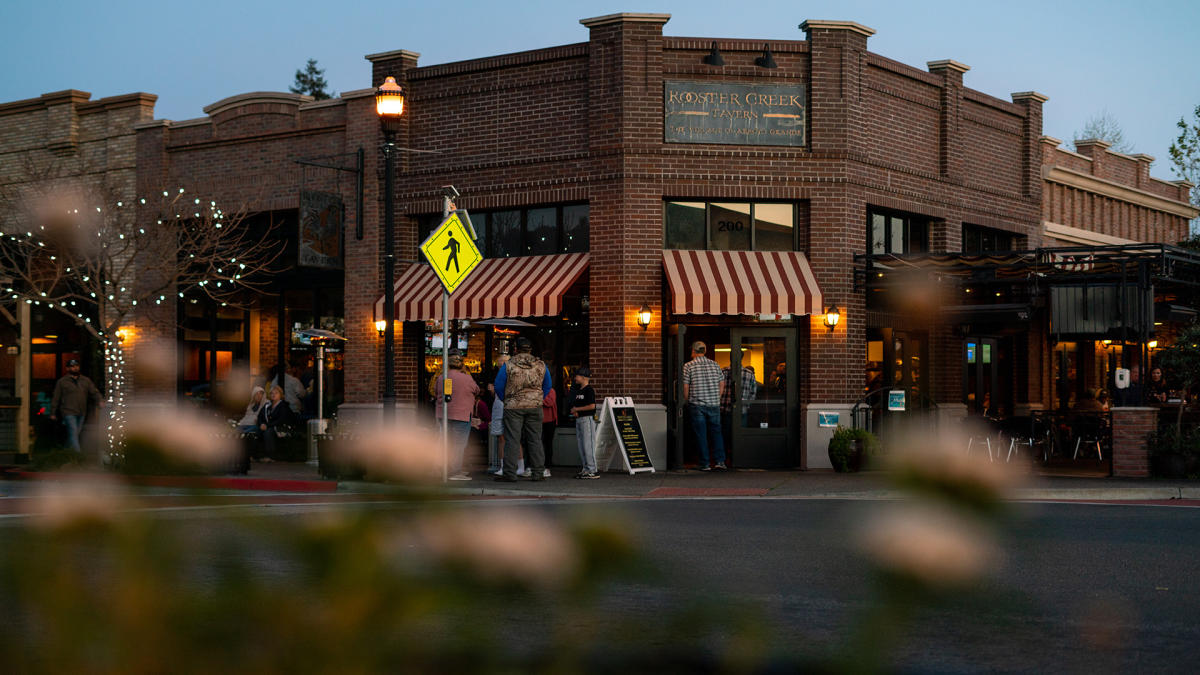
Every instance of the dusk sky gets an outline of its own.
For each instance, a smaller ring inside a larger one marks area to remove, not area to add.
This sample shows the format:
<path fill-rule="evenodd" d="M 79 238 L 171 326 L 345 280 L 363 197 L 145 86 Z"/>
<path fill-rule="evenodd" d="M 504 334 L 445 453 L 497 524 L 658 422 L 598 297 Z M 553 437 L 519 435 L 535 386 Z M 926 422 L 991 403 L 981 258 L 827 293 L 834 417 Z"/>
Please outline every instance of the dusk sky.
<path fill-rule="evenodd" d="M 1200 24 L 1200 2 L 1189 0 L 1014 2 L 876 2 L 865 0 L 790 2 L 776 0 L 619 3 L 543 1 L 339 2 L 240 0 L 198 2 L 115 0 L 105 3 L 77 0 L 6 0 L 0 4 L 0 25 L 7 29 L 0 53 L 6 71 L 0 78 L 0 103 L 70 88 L 91 92 L 94 98 L 141 91 L 157 94 L 156 117 L 179 120 L 203 116 L 202 107 L 233 94 L 264 90 L 285 91 L 307 58 L 316 58 L 334 92 L 368 87 L 370 71 L 364 54 L 403 48 L 421 53 L 420 66 L 586 41 L 589 33 L 578 20 L 623 11 L 670 13 L 665 35 L 722 38 L 804 39 L 798 25 L 806 19 L 852 20 L 877 30 L 868 43 L 870 51 L 924 69 L 926 61 L 949 58 L 970 65 L 965 85 L 1006 100 L 1012 92 L 1035 90 L 1048 96 L 1043 132 L 1069 142 L 1090 116 L 1106 111 L 1120 123 L 1134 150 L 1156 156 L 1153 176 L 1172 179 L 1167 149 L 1177 134 L 1175 122 L 1200 104 L 1200 50 L 1193 35 Z"/>

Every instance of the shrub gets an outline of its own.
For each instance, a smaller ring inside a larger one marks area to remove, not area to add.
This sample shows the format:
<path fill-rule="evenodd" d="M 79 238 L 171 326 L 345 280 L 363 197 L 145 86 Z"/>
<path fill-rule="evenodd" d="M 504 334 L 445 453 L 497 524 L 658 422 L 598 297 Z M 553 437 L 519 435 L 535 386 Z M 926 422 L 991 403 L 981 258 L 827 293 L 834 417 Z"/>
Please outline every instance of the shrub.
<path fill-rule="evenodd" d="M 878 439 L 866 429 L 850 428 L 839 425 L 830 440 L 828 452 L 831 463 L 836 472 L 855 472 L 861 469 L 866 463 L 869 457 L 877 456 L 880 452 L 880 445 Z"/>

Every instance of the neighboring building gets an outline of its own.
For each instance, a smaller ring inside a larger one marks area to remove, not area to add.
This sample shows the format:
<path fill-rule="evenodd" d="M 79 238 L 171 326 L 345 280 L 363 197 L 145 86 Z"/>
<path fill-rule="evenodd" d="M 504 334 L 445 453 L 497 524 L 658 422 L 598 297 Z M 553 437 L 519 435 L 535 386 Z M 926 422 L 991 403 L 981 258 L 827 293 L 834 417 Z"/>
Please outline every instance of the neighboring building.
<path fill-rule="evenodd" d="M 0 203 L 12 208 L 36 193 L 52 194 L 63 203 L 75 203 L 78 196 L 92 203 L 133 198 L 136 189 L 137 159 L 134 124 L 152 118 L 156 95 L 137 93 L 91 100 L 90 92 L 67 90 L 0 105 Z M 55 430 L 44 410 L 56 380 L 65 373 L 65 362 L 78 357 L 85 371 L 98 383 L 104 383 L 102 355 L 94 349 L 89 334 L 66 316 L 45 306 L 36 307 L 4 299 L 0 321 L 0 453 L 25 450 L 40 438 L 48 442 Z M 18 216 L 11 211 L 1 214 L 7 220 Z M 0 278 L 11 276 L 0 269 Z"/>

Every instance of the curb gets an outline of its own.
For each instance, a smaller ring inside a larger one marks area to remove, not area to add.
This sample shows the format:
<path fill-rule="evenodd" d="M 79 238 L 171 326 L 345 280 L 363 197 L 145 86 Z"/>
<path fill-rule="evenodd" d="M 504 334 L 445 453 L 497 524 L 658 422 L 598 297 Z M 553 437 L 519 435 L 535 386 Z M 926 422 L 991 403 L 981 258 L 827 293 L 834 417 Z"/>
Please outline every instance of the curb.
<path fill-rule="evenodd" d="M 104 474 L 118 476 L 119 481 L 132 485 L 148 487 L 170 487 L 203 490 L 230 490 L 272 492 L 313 493 L 333 493 L 338 491 L 338 483 L 334 481 L 294 479 L 276 479 L 252 477 L 206 476 L 151 476 Z M 3 473 L 4 477 L 10 479 L 52 482 L 66 480 L 73 480 L 88 474 L 23 471 L 10 470 Z"/>

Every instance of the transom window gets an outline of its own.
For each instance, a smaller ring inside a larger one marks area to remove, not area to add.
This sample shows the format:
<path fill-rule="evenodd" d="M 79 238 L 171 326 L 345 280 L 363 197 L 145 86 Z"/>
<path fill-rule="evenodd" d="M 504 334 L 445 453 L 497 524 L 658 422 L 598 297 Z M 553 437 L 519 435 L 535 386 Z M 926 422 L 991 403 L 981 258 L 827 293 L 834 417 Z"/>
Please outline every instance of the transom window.
<path fill-rule="evenodd" d="M 929 218 L 895 211 L 887 211 L 873 208 L 868 211 L 868 250 L 873 254 L 898 254 L 923 253 L 928 251 Z"/>
<path fill-rule="evenodd" d="M 589 251 L 589 206 L 585 204 L 570 204 L 506 210 L 470 211 L 470 219 L 478 236 L 477 244 L 486 258 L 498 258 L 584 252 Z M 443 219 L 440 215 L 419 216 L 419 241 L 423 241 Z"/>
<path fill-rule="evenodd" d="M 999 229 L 967 224 L 962 224 L 962 253 L 999 252 L 1013 251 L 1016 238 L 1014 233 Z"/>
<path fill-rule="evenodd" d="M 670 249 L 711 250 L 795 250 L 795 224 L 797 209 L 794 203 L 748 202 L 706 202 L 666 201 L 664 216 L 664 247 Z"/>

